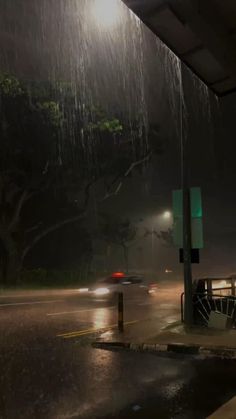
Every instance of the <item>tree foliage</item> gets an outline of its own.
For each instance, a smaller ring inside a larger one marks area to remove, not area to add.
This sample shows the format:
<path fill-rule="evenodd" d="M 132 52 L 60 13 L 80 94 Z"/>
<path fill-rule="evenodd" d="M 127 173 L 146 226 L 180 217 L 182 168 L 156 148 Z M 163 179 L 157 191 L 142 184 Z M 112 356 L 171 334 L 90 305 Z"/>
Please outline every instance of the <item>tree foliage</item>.
<path fill-rule="evenodd" d="M 132 171 L 149 158 L 150 154 L 144 147 L 133 127 L 131 136 L 130 128 L 118 118 L 107 114 L 99 108 L 79 108 L 73 91 L 66 87 L 37 84 L 29 87 L 11 75 L 1 75 L 0 81 L 0 241 L 2 275 L 7 278 L 16 277 L 16 272 L 20 269 L 27 255 L 36 244 L 54 231 L 80 219 L 85 215 L 89 202 L 91 188 L 98 183 L 103 189 L 101 200 L 119 190 L 121 183 Z M 128 220 L 116 223 L 119 233 L 116 239 L 124 244 L 133 238 L 135 233 Z"/>
<path fill-rule="evenodd" d="M 171 228 L 167 228 L 169 229 L 165 231 L 161 231 L 158 233 L 156 233 L 157 238 L 158 238 L 168 247 L 173 247 L 174 244 L 173 239 L 173 229 Z"/>
<path fill-rule="evenodd" d="M 122 248 L 123 252 L 126 271 L 128 272 L 129 268 L 129 262 L 128 255 L 129 248 L 135 239 L 137 234 L 137 229 L 135 225 L 127 218 L 123 218 L 115 215 L 107 214 L 101 214 L 101 227 L 100 231 L 101 233 L 101 237 L 110 245 L 112 244 Z"/>
<path fill-rule="evenodd" d="M 101 235 L 104 240 L 109 244 L 114 244 L 120 246 L 127 245 L 135 239 L 137 233 L 137 229 L 131 222 L 128 218 L 122 218 L 118 216 L 109 214 L 101 214 L 102 221 L 101 222 Z"/>

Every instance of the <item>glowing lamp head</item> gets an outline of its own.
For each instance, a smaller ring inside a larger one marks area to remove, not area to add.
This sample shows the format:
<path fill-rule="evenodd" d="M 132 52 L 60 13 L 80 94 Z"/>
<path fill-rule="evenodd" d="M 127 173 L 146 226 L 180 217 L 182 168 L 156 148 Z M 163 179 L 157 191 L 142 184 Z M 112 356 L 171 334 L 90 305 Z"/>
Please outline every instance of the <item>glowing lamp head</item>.
<path fill-rule="evenodd" d="M 163 214 L 164 219 L 170 219 L 171 217 L 171 212 L 169 211 L 165 211 Z"/>

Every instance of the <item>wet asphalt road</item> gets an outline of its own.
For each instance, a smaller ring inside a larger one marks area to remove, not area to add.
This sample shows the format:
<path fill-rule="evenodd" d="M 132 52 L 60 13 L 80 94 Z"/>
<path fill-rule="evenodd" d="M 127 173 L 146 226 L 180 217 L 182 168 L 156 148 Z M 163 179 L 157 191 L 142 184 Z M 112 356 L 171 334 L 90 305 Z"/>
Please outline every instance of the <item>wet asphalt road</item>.
<path fill-rule="evenodd" d="M 90 419 L 99 417 L 110 418 L 204 418 L 236 393 L 236 363 L 221 361 L 198 361 L 186 358 L 181 360 L 162 359 L 152 355 L 129 352 L 110 352 L 91 348 L 91 342 L 95 336 L 95 329 L 100 329 L 116 323 L 116 309 L 113 302 L 97 301 L 82 297 L 73 292 L 69 293 L 58 292 L 46 295 L 0 296 L 0 332 L 1 336 L 0 351 L 0 418 L 8 419 L 24 418 L 49 419 L 82 418 Z M 161 290 L 157 299 L 136 298 L 132 301 L 127 301 L 125 317 L 126 322 L 136 321 L 135 325 L 126 326 L 126 329 L 136 327 L 135 333 L 144 333 L 142 319 L 153 319 L 144 324 L 147 333 L 149 324 L 155 323 L 158 330 L 179 316 L 179 289 Z"/>

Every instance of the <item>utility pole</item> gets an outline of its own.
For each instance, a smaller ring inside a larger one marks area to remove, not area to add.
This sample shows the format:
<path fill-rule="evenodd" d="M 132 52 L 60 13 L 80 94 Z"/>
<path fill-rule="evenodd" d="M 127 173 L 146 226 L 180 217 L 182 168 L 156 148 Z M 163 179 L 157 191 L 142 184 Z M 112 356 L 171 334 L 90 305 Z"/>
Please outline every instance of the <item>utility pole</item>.
<path fill-rule="evenodd" d="M 185 295 L 184 304 L 184 318 L 185 322 L 189 327 L 193 322 L 193 312 L 192 289 L 192 277 L 191 254 L 191 205 L 190 200 L 189 177 L 189 169 L 188 160 L 189 156 L 188 149 L 188 134 L 186 117 L 187 118 L 185 107 L 183 83 L 182 64 L 180 61 L 180 107 L 181 116 L 180 114 L 181 134 L 181 179 L 183 195 L 183 251 L 184 273 L 184 291 Z"/>
<path fill-rule="evenodd" d="M 151 238 L 151 256 L 152 270 L 152 274 L 154 277 L 154 228 L 152 225 Z"/>

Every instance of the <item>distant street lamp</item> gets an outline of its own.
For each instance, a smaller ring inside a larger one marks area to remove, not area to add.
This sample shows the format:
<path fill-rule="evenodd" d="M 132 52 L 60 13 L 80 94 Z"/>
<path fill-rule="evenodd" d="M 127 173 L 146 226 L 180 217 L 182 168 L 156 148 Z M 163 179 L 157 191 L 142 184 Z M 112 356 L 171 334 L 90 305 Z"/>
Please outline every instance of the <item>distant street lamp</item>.
<path fill-rule="evenodd" d="M 92 5 L 92 15 L 99 25 L 101 25 L 105 27 L 110 27 L 114 25 L 118 19 L 121 11 L 121 5 L 120 0 L 93 0 Z"/>
<path fill-rule="evenodd" d="M 154 225 L 153 223 L 151 231 L 150 231 L 147 233 L 151 235 L 151 251 L 152 269 L 154 274 L 154 260 L 155 260 L 154 256 L 155 250 L 154 252 L 155 242 L 154 237 L 159 238 L 159 234 L 155 229 Z M 172 217 L 172 213 L 168 210 L 166 210 L 158 216 L 159 220 L 159 224 L 162 225 L 162 228 L 165 228 L 167 224 L 171 221 Z"/>
<path fill-rule="evenodd" d="M 171 213 L 170 211 L 165 211 L 163 214 L 163 218 L 167 220 L 168 219 L 170 219 L 172 214 Z"/>

